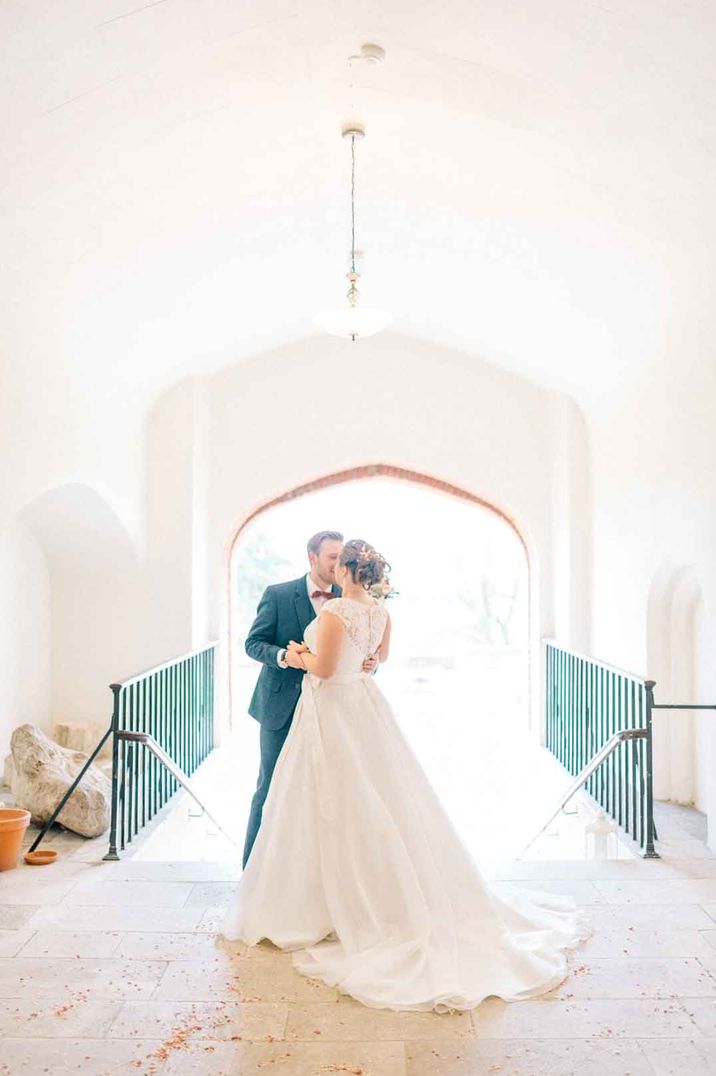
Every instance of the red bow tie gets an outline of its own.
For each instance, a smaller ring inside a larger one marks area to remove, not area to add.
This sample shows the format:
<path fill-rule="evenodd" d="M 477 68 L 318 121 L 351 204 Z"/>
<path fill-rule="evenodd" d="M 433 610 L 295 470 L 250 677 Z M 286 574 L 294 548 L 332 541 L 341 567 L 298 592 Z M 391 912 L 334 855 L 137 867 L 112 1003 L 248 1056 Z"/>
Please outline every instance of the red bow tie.
<path fill-rule="evenodd" d="M 333 593 L 329 591 L 316 590 L 311 594 L 311 598 L 314 599 L 318 598 L 331 599 L 334 597 Z"/>

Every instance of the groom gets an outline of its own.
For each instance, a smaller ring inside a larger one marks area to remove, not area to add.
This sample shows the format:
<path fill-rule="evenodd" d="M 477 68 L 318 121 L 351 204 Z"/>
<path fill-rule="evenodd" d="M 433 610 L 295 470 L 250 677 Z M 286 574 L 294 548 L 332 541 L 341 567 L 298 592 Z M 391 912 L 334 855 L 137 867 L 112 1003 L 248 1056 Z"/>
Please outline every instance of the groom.
<path fill-rule="evenodd" d="M 258 605 L 256 617 L 246 639 L 245 650 L 250 657 L 263 664 L 249 707 L 249 714 L 260 723 L 260 769 L 256 788 L 251 805 L 242 862 L 245 867 L 261 823 L 262 811 L 275 765 L 288 733 L 299 697 L 304 671 L 296 654 L 286 648 L 291 640 L 302 641 L 306 627 L 317 616 L 325 601 L 342 594 L 335 582 L 335 571 L 343 545 L 343 535 L 335 531 L 321 531 L 311 537 L 307 545 L 310 568 L 308 574 L 295 580 L 267 587 Z M 373 672 L 378 659 L 371 656 L 364 664 L 364 671 Z"/>

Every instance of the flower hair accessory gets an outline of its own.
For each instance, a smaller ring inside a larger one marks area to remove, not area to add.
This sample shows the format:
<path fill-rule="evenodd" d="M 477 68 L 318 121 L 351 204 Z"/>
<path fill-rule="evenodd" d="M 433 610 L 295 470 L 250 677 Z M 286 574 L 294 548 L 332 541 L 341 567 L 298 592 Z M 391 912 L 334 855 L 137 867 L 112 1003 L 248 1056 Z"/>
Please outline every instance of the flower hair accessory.
<path fill-rule="evenodd" d="M 367 593 L 380 601 L 397 594 L 389 582 L 388 575 L 391 569 L 389 562 L 372 546 L 363 540 L 354 539 L 346 543 L 346 559 L 343 563 L 353 564 L 359 572 L 370 565 L 369 577 L 381 576 L 381 578 L 372 583 L 364 582 L 363 584 Z"/>
<path fill-rule="evenodd" d="M 373 597 L 380 601 L 397 596 L 399 592 L 393 588 L 387 576 L 384 575 L 383 579 L 379 582 L 371 585 L 367 592 Z"/>
<path fill-rule="evenodd" d="M 371 561 L 377 561 L 385 569 L 390 567 L 386 559 L 373 548 L 368 546 L 367 546 L 357 552 L 357 563 L 362 565 Z"/>

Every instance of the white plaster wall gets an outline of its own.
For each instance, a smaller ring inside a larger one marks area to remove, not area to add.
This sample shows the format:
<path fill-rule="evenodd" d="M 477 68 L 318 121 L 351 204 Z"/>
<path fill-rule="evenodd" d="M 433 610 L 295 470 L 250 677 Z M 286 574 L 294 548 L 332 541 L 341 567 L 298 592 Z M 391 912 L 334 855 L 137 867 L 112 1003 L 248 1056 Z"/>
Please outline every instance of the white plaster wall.
<path fill-rule="evenodd" d="M 144 621 L 142 626 L 147 666 L 158 664 L 191 650 L 194 597 L 192 587 L 195 535 L 194 512 L 201 485 L 194 465 L 195 419 L 195 394 L 193 380 L 187 379 L 174 386 L 159 399 L 148 418 L 145 442 L 145 498 Z"/>
<path fill-rule="evenodd" d="M 0 528 L 13 520 L 19 511 L 46 491 L 70 482 L 83 482 L 99 490 L 136 543 L 144 529 L 141 514 L 142 443 L 141 436 L 147 407 L 146 392 L 138 393 L 135 385 L 123 383 L 120 361 L 107 362 L 102 354 L 93 354 L 90 369 L 75 370 L 61 340 L 45 339 L 46 352 L 20 351 L 18 363 L 4 363 L 2 390 L 0 397 L 0 444 L 2 448 L 2 465 L 0 469 Z M 42 319 L 42 311 L 37 311 L 38 322 Z"/>
<path fill-rule="evenodd" d="M 588 654 L 591 649 L 591 626 L 589 612 L 591 577 L 591 484 L 586 422 L 583 414 L 571 398 L 563 394 L 552 393 L 550 403 L 550 433 L 552 445 L 550 456 L 551 517 L 553 522 L 551 555 L 553 564 L 552 589 L 554 608 L 554 635 L 563 643 Z"/>
<path fill-rule="evenodd" d="M 0 534 L 0 774 L 2 770 L 2 760 L 9 749 L 11 731 L 20 724 L 30 722 L 47 728 L 50 714 L 51 634 L 50 584 L 47 562 L 42 550 L 28 529 L 16 521 Z"/>
<path fill-rule="evenodd" d="M 627 384 L 589 417 L 593 490 L 593 647 L 598 656 L 621 667 L 648 674 L 658 682 L 654 693 L 659 702 L 716 702 L 714 611 L 716 607 L 716 432 L 713 417 L 716 404 L 716 365 L 707 351 L 690 354 L 686 348 L 679 361 L 661 363 L 656 375 Z M 695 730 L 696 778 L 684 772 L 684 735 L 670 733 L 680 719 L 658 719 L 654 763 L 661 793 L 679 798 L 679 789 L 695 786 L 697 806 L 709 812 L 710 841 L 716 848 L 715 771 L 705 780 L 704 760 L 714 758 L 715 720 L 685 720 L 683 731 L 691 724 Z M 667 599 L 659 600 L 649 616 L 649 596 L 663 595 L 679 572 L 687 570 L 699 592 L 703 607 L 694 606 L 685 625 L 682 603 L 678 609 Z M 686 691 L 690 678 L 695 699 L 674 698 L 671 691 Z"/>
<path fill-rule="evenodd" d="M 136 577 L 130 578 L 115 541 L 92 520 L 67 504 L 51 519 L 41 520 L 34 511 L 47 495 L 71 485 L 94 489 L 130 545 L 139 550 L 144 532 L 141 491 L 143 455 L 141 434 L 145 422 L 146 396 L 127 377 L 119 355 L 109 357 L 107 333 L 104 327 L 105 349 L 93 346 L 83 367 L 76 365 L 77 352 L 83 350 L 82 341 L 50 331 L 44 309 L 38 306 L 31 321 L 18 325 L 17 351 L 3 357 L 0 399 L 0 532 L 20 526 L 16 555 L 31 560 L 41 549 L 47 588 L 47 617 L 31 616 L 35 600 L 32 586 L 27 586 L 26 654 L 18 669 L 40 668 L 37 691 L 46 701 L 34 708 L 49 729 L 57 719 L 106 725 L 109 707 L 108 681 L 136 670 L 135 638 L 142 630 L 139 606 L 135 606 L 139 623 L 125 622 L 122 604 L 140 600 Z M 0 722 L 7 727 L 23 721 L 24 705 Z M 67 306 L 74 311 L 85 306 L 85 299 L 75 295 Z M 62 290 L 64 275 L 58 271 L 51 287 Z M 72 554 L 72 541 L 86 556 Z M 53 532 L 59 537 L 61 549 L 54 543 Z"/>
<path fill-rule="evenodd" d="M 136 672 L 141 658 L 145 607 L 137 556 L 129 535 L 102 495 L 84 483 L 68 483 L 47 491 L 21 510 L 22 521 L 42 550 L 47 561 L 52 625 L 52 642 L 39 638 L 37 645 L 45 647 L 51 659 L 51 720 L 93 726 L 101 732 L 109 725 L 112 698 L 108 684 Z"/>

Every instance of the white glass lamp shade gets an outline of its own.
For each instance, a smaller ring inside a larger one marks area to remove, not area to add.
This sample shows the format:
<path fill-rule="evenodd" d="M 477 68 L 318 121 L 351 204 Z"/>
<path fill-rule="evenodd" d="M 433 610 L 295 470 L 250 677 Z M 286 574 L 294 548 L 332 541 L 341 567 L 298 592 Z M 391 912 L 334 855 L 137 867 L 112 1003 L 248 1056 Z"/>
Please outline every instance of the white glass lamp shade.
<path fill-rule="evenodd" d="M 599 810 L 591 823 L 584 827 L 585 843 L 585 859 L 618 858 L 618 844 L 617 823 L 607 815 L 604 810 Z"/>
<path fill-rule="evenodd" d="M 392 320 L 390 315 L 382 311 L 354 306 L 349 306 L 342 309 L 325 310 L 314 317 L 314 323 L 320 328 L 334 335 L 354 340 L 372 335 L 384 329 Z"/>

